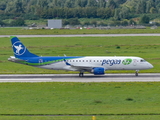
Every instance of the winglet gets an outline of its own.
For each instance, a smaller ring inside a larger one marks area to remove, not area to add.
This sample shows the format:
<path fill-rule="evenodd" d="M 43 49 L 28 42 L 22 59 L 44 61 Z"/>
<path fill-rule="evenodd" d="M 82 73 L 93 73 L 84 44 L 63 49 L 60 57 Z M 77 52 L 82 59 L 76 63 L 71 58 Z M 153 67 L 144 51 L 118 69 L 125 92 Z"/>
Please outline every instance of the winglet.
<path fill-rule="evenodd" d="M 10 36 L 10 40 L 11 39 L 17 36 Z"/>

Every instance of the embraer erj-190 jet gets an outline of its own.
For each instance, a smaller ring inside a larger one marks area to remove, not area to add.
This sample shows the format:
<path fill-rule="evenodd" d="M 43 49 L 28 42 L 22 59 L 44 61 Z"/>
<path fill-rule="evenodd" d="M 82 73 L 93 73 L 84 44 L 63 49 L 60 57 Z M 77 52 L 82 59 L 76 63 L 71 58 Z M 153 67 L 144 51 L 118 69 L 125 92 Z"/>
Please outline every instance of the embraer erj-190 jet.
<path fill-rule="evenodd" d="M 136 70 L 135 75 L 138 76 L 138 71 L 140 70 L 149 69 L 153 68 L 152 64 L 151 64 L 143 59 L 144 58 L 137 57 L 133 57 L 125 56 L 127 57 L 121 56 L 112 56 L 114 57 L 106 56 L 100 56 L 102 57 L 96 56 L 80 56 L 76 57 L 72 56 L 71 57 L 67 56 L 60 56 L 62 57 L 56 56 L 49 56 L 44 57 L 38 56 L 28 51 L 28 50 L 18 38 L 14 36 L 11 36 L 11 41 L 14 54 L 14 56 L 11 56 L 8 60 L 13 62 L 31 66 L 36 67 L 47 69 L 56 70 L 61 70 L 78 71 L 80 72 L 79 75 L 81 77 L 83 76 L 84 72 L 89 72 L 94 74 L 95 75 L 104 75 L 106 70 Z"/>

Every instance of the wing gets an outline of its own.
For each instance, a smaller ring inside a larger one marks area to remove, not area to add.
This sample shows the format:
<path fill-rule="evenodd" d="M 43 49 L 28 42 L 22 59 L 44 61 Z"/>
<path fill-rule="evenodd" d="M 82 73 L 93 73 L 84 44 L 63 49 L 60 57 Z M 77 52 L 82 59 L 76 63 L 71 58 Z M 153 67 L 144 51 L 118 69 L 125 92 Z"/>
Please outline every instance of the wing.
<path fill-rule="evenodd" d="M 74 69 L 76 69 L 78 71 L 86 71 L 91 72 L 93 68 L 98 67 L 100 66 L 90 66 L 86 65 L 88 66 L 84 65 L 78 66 L 76 64 L 76 66 L 69 63 L 64 59 L 64 61 L 66 64 L 67 65 L 73 68 Z"/>

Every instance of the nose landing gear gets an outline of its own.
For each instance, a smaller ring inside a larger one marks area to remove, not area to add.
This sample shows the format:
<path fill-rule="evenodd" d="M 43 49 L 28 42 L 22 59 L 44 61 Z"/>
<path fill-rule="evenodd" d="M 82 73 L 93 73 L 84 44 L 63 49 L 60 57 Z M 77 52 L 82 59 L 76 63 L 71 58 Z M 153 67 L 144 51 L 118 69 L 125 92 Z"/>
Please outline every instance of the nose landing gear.
<path fill-rule="evenodd" d="M 138 75 L 139 70 L 137 70 L 136 69 L 135 76 L 139 76 Z"/>

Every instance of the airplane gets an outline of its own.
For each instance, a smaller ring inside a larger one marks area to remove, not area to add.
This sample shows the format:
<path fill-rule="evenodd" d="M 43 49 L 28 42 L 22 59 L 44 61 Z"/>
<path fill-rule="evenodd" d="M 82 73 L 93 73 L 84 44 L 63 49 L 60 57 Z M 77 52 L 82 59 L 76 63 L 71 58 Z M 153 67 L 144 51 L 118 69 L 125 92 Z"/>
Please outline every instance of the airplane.
<path fill-rule="evenodd" d="M 84 76 L 84 72 L 89 72 L 94 74 L 95 75 L 104 75 L 106 70 L 135 70 L 135 76 L 138 76 L 139 69 L 140 70 L 150 69 L 153 68 L 153 65 L 146 61 L 142 58 L 138 57 L 122 56 L 77 56 L 79 57 L 73 56 L 65 56 L 67 55 L 61 56 L 48 56 L 44 57 L 36 55 L 30 52 L 19 39 L 15 36 L 11 36 L 10 38 L 11 38 L 12 47 L 14 54 L 14 56 L 10 56 L 10 58 L 8 58 L 9 61 L 26 65 L 41 68 L 55 70 L 62 70 L 75 71 L 79 71 L 79 77 L 83 77 Z"/>

